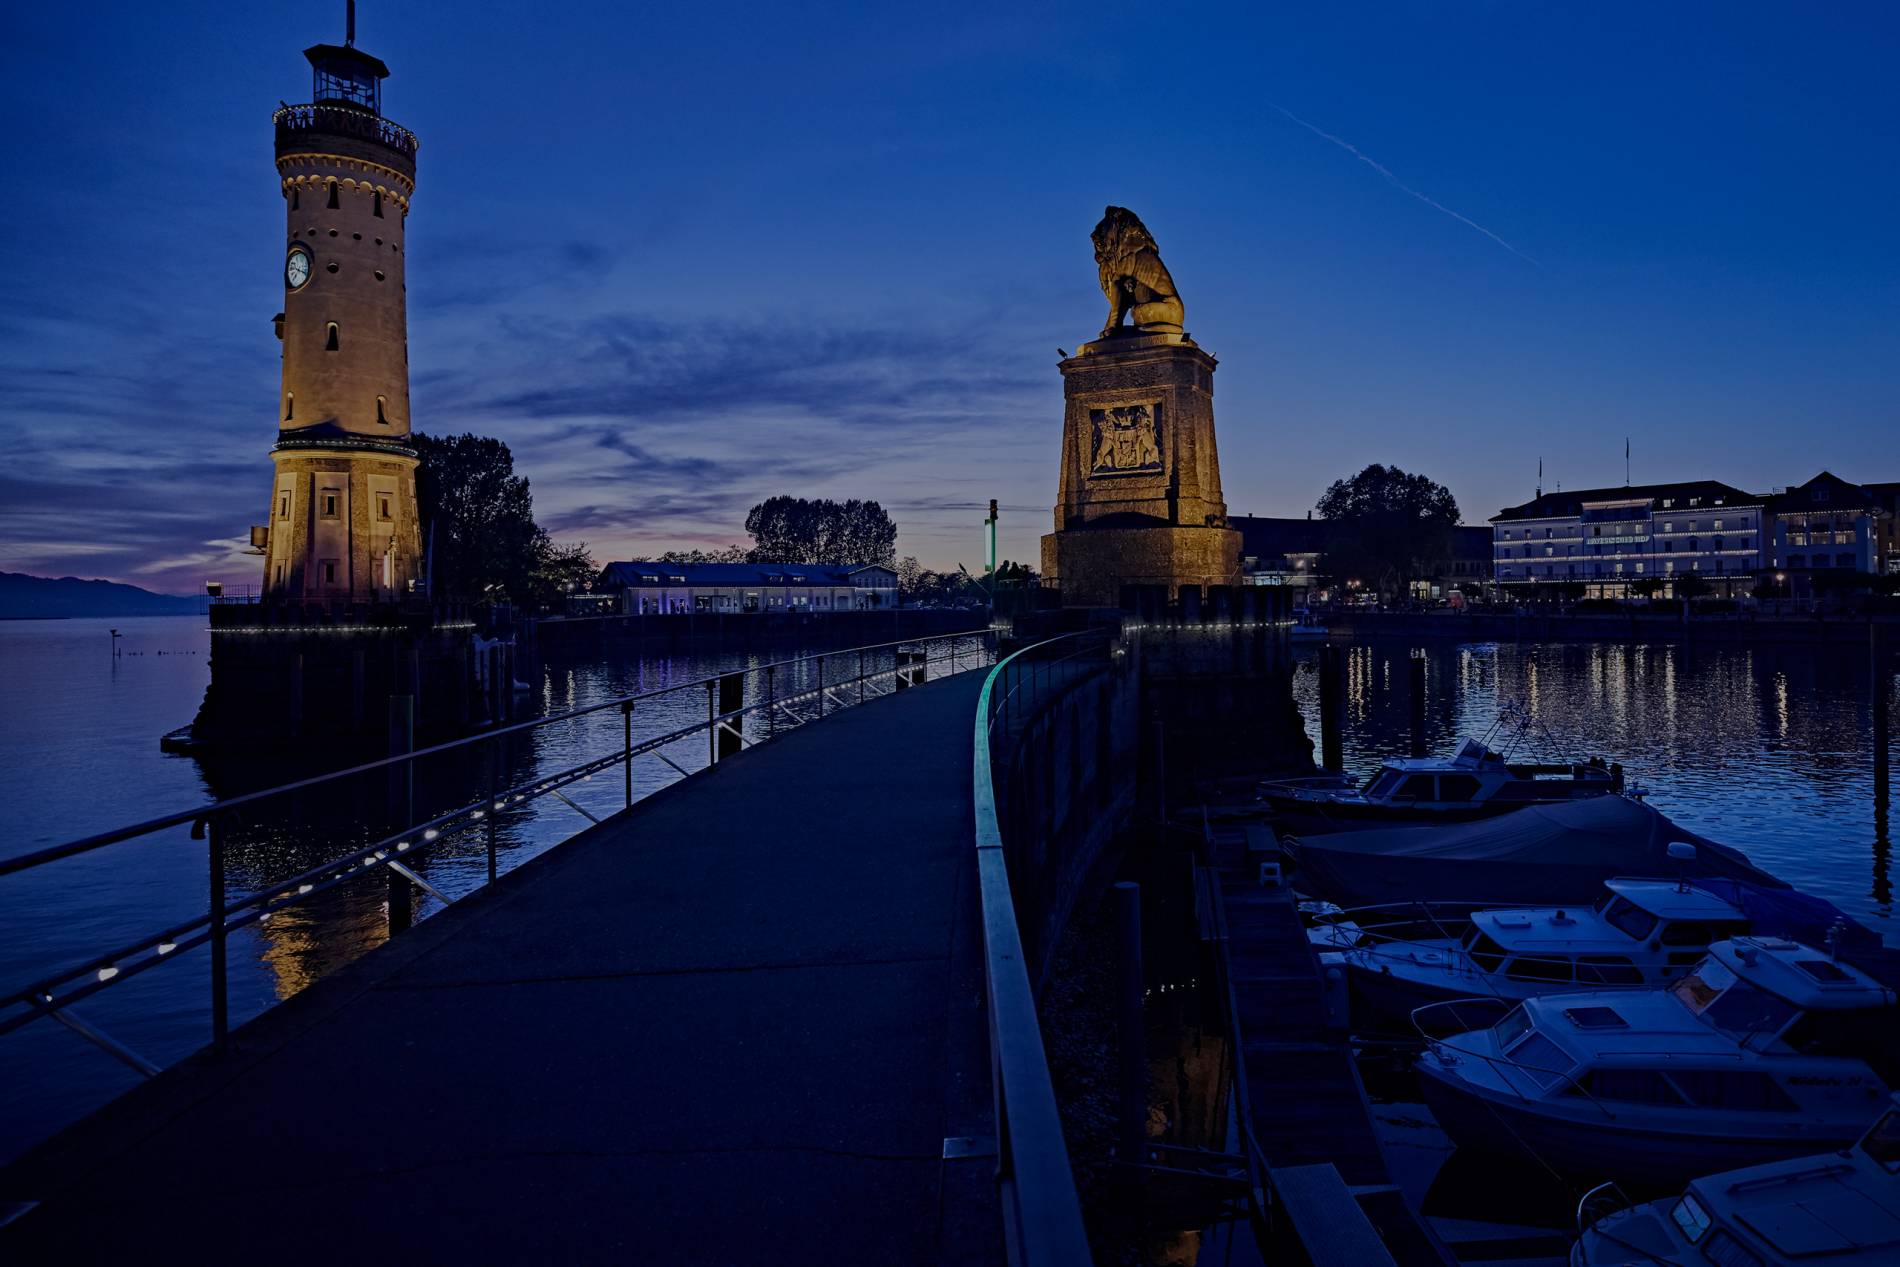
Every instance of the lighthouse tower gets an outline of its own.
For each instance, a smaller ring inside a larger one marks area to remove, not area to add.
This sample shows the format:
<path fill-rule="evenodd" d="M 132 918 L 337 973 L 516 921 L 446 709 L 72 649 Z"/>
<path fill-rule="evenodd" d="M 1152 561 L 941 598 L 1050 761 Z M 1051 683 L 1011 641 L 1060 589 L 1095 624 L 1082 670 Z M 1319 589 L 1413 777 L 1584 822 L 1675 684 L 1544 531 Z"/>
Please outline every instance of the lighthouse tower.
<path fill-rule="evenodd" d="M 335 614 L 419 598 L 423 582 L 409 403 L 405 290 L 406 228 L 415 174 L 416 138 L 381 114 L 381 84 L 388 66 L 354 46 L 354 3 L 350 3 L 349 35 L 342 46 L 321 44 L 305 50 L 314 79 L 310 103 L 283 107 L 274 114 L 276 165 L 288 221 L 281 265 L 285 305 L 275 324 L 283 349 L 272 490 L 267 522 L 251 533 L 265 557 L 264 593 L 268 602 L 322 607 Z"/>

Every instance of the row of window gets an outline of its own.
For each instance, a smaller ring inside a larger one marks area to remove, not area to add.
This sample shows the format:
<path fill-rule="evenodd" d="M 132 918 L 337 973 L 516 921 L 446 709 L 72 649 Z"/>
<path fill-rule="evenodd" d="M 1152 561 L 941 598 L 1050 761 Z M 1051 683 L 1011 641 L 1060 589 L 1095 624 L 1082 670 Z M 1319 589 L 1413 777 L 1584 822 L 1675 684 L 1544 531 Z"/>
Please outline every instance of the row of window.
<path fill-rule="evenodd" d="M 1537 565 L 1526 566 L 1522 571 L 1524 577 L 1548 576 L 1589 577 L 1624 576 L 1626 566 L 1622 561 L 1609 565 L 1598 562 L 1593 564 L 1550 564 L 1540 571 Z M 1715 559 L 1706 571 L 1718 576 L 1731 574 L 1738 576 L 1750 574 L 1756 569 L 1737 559 L 1735 568 L 1730 569 L 1728 560 Z M 1676 560 L 1665 560 L 1659 572 L 1648 573 L 1644 562 L 1631 563 L 1628 575 L 1638 576 L 1651 575 L 1669 576 L 1677 574 Z M 1501 566 L 1496 573 L 1500 580 L 1510 579 L 1519 574 L 1517 569 Z M 1702 573 L 1701 560 L 1690 560 L 1685 571 Z M 1845 566 L 1852 566 L 1850 556 L 1841 556 L 1850 560 Z M 1790 567 L 1806 566 L 1791 562 Z"/>
<path fill-rule="evenodd" d="M 340 209 L 339 181 L 331 180 L 327 182 L 327 209 Z M 379 219 L 384 217 L 383 194 L 381 190 L 372 190 L 373 198 L 372 214 Z M 291 210 L 300 210 L 300 186 L 293 185 L 291 191 L 292 197 Z"/>
<path fill-rule="evenodd" d="M 1811 568 L 1824 569 L 1830 567 L 1829 555 L 1817 554 L 1810 556 L 1803 554 L 1792 554 L 1788 556 L 1787 567 L 1795 570 Z M 1833 557 L 1832 567 L 1854 569 L 1859 564 L 1856 555 L 1852 553 L 1840 553 Z"/>
<path fill-rule="evenodd" d="M 340 231 L 336 229 L 329 229 L 326 234 L 332 238 L 340 238 Z M 400 253 L 400 246 L 392 240 L 388 244 L 392 252 Z M 318 230 L 314 227 L 307 230 L 307 237 L 314 238 L 318 236 Z M 377 237 L 372 240 L 377 247 L 385 245 L 385 239 Z M 359 231 L 351 234 L 353 240 L 361 241 L 363 236 Z"/>
<path fill-rule="evenodd" d="M 391 420 L 387 415 L 387 398 L 380 395 L 375 398 L 376 404 L 376 423 L 389 426 Z M 286 392 L 283 421 L 289 422 L 294 420 L 294 392 Z M 334 341 L 330 346 L 330 350 L 335 350 Z M 334 339 L 334 323 L 332 329 L 332 339 Z"/>
<path fill-rule="evenodd" d="M 319 518 L 327 520 L 340 519 L 340 490 L 326 488 L 319 494 Z M 379 493 L 377 497 L 377 516 L 380 521 L 393 521 L 393 503 L 391 494 Z M 280 492 L 278 518 L 287 522 L 291 513 L 291 494 L 287 489 Z"/>
<path fill-rule="evenodd" d="M 1755 546 L 1753 536 L 1748 536 L 1732 539 L 1718 534 L 1711 539 L 1709 550 L 1718 553 L 1728 549 L 1753 550 Z M 1659 541 L 1659 553 L 1677 553 L 1677 548 L 1675 539 L 1665 538 Z M 1692 536 L 1686 540 L 1686 552 L 1699 553 L 1703 549 L 1701 538 Z M 1505 559 L 1513 557 L 1513 547 L 1498 547 L 1497 557 Z M 1580 551 L 1577 545 L 1565 545 L 1564 550 L 1565 557 L 1575 557 Z M 1557 548 L 1554 544 L 1543 546 L 1543 557 L 1556 557 Z M 1524 558 L 1534 557 L 1535 546 L 1527 545 L 1520 548 Z M 1601 543 L 1591 543 L 1590 554 L 1601 555 L 1604 551 Z"/>
<path fill-rule="evenodd" d="M 1607 524 L 1611 530 L 1607 535 L 1613 537 L 1641 535 L 1649 531 L 1648 525 L 1639 519 Z M 1702 532 L 1701 521 L 1692 519 L 1656 525 L 1656 532 Z M 1581 535 L 1581 525 L 1544 526 L 1541 530 L 1543 540 Z M 1746 516 L 1734 519 L 1715 518 L 1711 524 L 1711 530 L 1719 532 L 1728 529 L 1747 529 L 1752 527 L 1752 520 Z M 1521 529 L 1523 541 L 1537 539 L 1538 528 Z M 1591 537 L 1606 536 L 1603 523 L 1592 523 Z M 1500 540 L 1514 540 L 1512 528 L 1499 528 Z"/>

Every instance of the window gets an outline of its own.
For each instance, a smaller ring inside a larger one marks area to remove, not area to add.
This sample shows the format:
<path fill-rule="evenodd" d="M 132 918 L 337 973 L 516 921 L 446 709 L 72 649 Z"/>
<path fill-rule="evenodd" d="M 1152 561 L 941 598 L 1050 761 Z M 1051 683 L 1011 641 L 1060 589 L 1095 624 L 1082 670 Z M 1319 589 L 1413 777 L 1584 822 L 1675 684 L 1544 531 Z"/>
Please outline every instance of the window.
<path fill-rule="evenodd" d="M 291 209 L 295 210 L 299 209 L 300 201 L 298 187 L 293 186 L 292 191 L 292 198 Z"/>
<path fill-rule="evenodd" d="M 326 351 L 339 351 L 339 329 L 337 323 L 331 321 L 327 327 Z"/>
<path fill-rule="evenodd" d="M 1583 1081 L 1584 1088 L 1594 1097 L 1646 1105 L 1679 1106 L 1683 1104 L 1683 1098 L 1660 1072 L 1648 1069 L 1598 1068 L 1590 1072 Z"/>
<path fill-rule="evenodd" d="M 1792 569 L 1804 569 L 1807 565 L 1807 556 L 1803 554 L 1792 554 L 1788 556 L 1788 567 Z"/>
<path fill-rule="evenodd" d="M 288 519 L 290 514 L 290 493 L 286 490 L 280 492 L 278 508 L 278 518 L 283 519 Z"/>
<path fill-rule="evenodd" d="M 294 414 L 294 393 L 286 393 L 285 404 L 284 421 L 289 421 L 293 420 Z"/>
<path fill-rule="evenodd" d="M 1853 568 L 1855 565 L 1855 556 L 1849 553 L 1842 553 L 1836 556 L 1836 566 L 1843 568 Z"/>
<path fill-rule="evenodd" d="M 386 398 L 380 395 L 376 397 L 376 421 L 380 424 L 387 425 L 389 421 L 386 415 Z"/>
<path fill-rule="evenodd" d="M 1642 941 L 1654 930 L 1658 922 L 1657 918 L 1619 894 L 1610 899 L 1608 905 L 1601 910 L 1607 922 L 1635 940 Z"/>
<path fill-rule="evenodd" d="M 1688 541 L 1688 550 L 1692 552 L 1699 551 L 1700 547 L 1698 538 L 1692 535 Z"/>
<path fill-rule="evenodd" d="M 338 184 L 334 180 L 328 183 L 328 207 L 331 209 L 336 209 L 340 207 Z"/>
<path fill-rule="evenodd" d="M 387 521 L 393 519 L 390 496 L 382 493 L 379 497 L 379 516 L 381 520 Z"/>
<path fill-rule="evenodd" d="M 1723 529 L 1723 520 L 1718 518 L 1714 520 L 1712 525 L 1713 529 L 1718 532 Z"/>
<path fill-rule="evenodd" d="M 321 518 L 332 519 L 338 518 L 339 493 L 335 490 L 325 489 L 320 497 L 321 511 Z"/>
<path fill-rule="evenodd" d="M 1576 978 L 1580 984 L 1609 985 L 1641 985 L 1643 980 L 1642 973 L 1628 957 L 1609 955 L 1581 955 L 1577 959 Z"/>
<path fill-rule="evenodd" d="M 1707 1233 L 1712 1224 L 1712 1218 L 1692 1195 L 1684 1195 L 1671 1211 L 1671 1217 L 1689 1243 L 1695 1244 Z"/>
<path fill-rule="evenodd" d="M 1505 957 L 1505 952 L 1496 942 L 1483 933 L 1476 933 L 1475 938 L 1471 939 L 1468 946 L 1471 959 L 1483 972 L 1495 972 Z M 1500 1034 L 1499 1040 L 1501 1043 L 1507 1040 Z"/>
<path fill-rule="evenodd" d="M 1508 1053 L 1509 1058 L 1541 1088 L 1546 1091 L 1564 1081 L 1571 1062 L 1559 1046 L 1533 1031 L 1519 1041 Z"/>
<path fill-rule="evenodd" d="M 1396 794 L 1400 798 L 1431 800 L 1434 796 L 1433 776 L 1425 774 L 1414 774 L 1406 778 Z"/>
<path fill-rule="evenodd" d="M 1767 1267 L 1759 1256 L 1735 1239 L 1727 1230 L 1718 1228 L 1710 1235 L 1706 1244 L 1701 1247 L 1702 1254 L 1713 1267 Z"/>
<path fill-rule="evenodd" d="M 1479 782 L 1475 776 L 1459 774 L 1455 775 L 1440 775 L 1438 781 L 1438 799 L 1445 801 L 1469 801 L 1474 797 L 1479 787 Z"/>
<path fill-rule="evenodd" d="M 373 199 L 373 215 L 378 218 L 383 218 L 383 193 L 379 190 L 374 192 Z"/>
<path fill-rule="evenodd" d="M 1819 503 L 1826 503 L 1829 499 L 1829 491 L 1824 487 L 1817 487 L 1811 490 L 1810 497 L 1812 502 Z"/>
<path fill-rule="evenodd" d="M 1573 974 L 1572 961 L 1565 957 L 1530 955 L 1519 955 L 1512 959 L 1506 969 L 1506 975 L 1509 979 L 1518 981 L 1569 982 Z"/>
<path fill-rule="evenodd" d="M 1738 1070 L 1687 1070 L 1673 1069 L 1668 1076 L 1689 1100 L 1702 1107 L 1764 1111 L 1787 1111 L 1796 1108 L 1795 1103 L 1769 1073 Z"/>
<path fill-rule="evenodd" d="M 325 560 L 321 562 L 322 577 L 325 584 L 334 584 L 336 580 L 336 560 Z"/>

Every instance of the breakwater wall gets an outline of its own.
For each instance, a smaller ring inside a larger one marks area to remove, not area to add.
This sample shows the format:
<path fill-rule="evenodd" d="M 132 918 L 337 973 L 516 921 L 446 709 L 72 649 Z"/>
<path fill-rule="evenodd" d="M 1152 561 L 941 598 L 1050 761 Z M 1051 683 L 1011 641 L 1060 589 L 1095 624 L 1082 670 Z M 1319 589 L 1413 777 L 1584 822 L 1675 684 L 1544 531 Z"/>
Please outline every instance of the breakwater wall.
<path fill-rule="evenodd" d="M 1887 630 L 1890 641 L 1900 629 L 1900 613 L 1814 613 L 1792 614 L 1726 613 L 1685 617 L 1679 612 L 1632 610 L 1626 613 L 1583 614 L 1549 613 L 1335 613 L 1325 620 L 1334 638 L 1348 639 L 1372 636 L 1446 638 L 1464 641 L 1568 641 L 1653 642 L 1688 641 L 1728 644 L 1771 643 L 1866 646 L 1871 622 Z"/>

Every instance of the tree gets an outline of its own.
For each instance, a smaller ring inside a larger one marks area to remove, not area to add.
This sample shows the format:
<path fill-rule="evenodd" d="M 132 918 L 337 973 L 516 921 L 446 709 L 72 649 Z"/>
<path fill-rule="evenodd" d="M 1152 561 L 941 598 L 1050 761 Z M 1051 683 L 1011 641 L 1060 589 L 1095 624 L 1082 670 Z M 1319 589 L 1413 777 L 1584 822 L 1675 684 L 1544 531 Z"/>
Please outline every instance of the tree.
<path fill-rule="evenodd" d="M 417 433 L 411 439 L 422 460 L 417 473 L 418 500 L 430 557 L 431 588 L 435 597 L 474 600 L 505 596 L 524 603 L 533 597 L 535 575 L 546 550 L 546 538 L 534 521 L 529 480 L 515 474 L 510 449 L 499 440 L 475 435 L 431 436 Z"/>
<path fill-rule="evenodd" d="M 1705 596 L 1710 592 L 1710 585 L 1696 571 L 1678 574 L 1674 582 L 1674 592 L 1677 598 L 1692 599 Z"/>
<path fill-rule="evenodd" d="M 751 550 L 747 547 L 735 544 L 722 549 L 711 551 L 696 549 L 688 551 L 674 550 L 663 553 L 653 562 L 676 563 L 742 563 L 751 561 Z"/>
<path fill-rule="evenodd" d="M 906 597 L 912 597 L 916 595 L 925 572 L 915 556 L 904 556 L 896 565 L 899 594 Z"/>
<path fill-rule="evenodd" d="M 1425 477 L 1375 463 L 1348 479 L 1333 482 L 1319 500 L 1315 510 L 1328 524 L 1326 557 L 1323 565 L 1334 578 L 1360 578 L 1383 595 L 1399 594 L 1410 580 L 1434 575 L 1450 558 L 1453 534 L 1459 518 L 1457 503 L 1448 488 Z"/>
<path fill-rule="evenodd" d="M 750 554 L 753 562 L 805 564 L 894 565 L 896 525 L 877 501 L 809 499 L 778 495 L 750 508 L 744 527 L 756 542 Z"/>
<path fill-rule="evenodd" d="M 543 533 L 540 537 L 541 556 L 533 574 L 533 599 L 541 605 L 560 604 L 567 594 L 589 592 L 601 571 L 584 542 L 568 546 L 556 546 Z"/>

